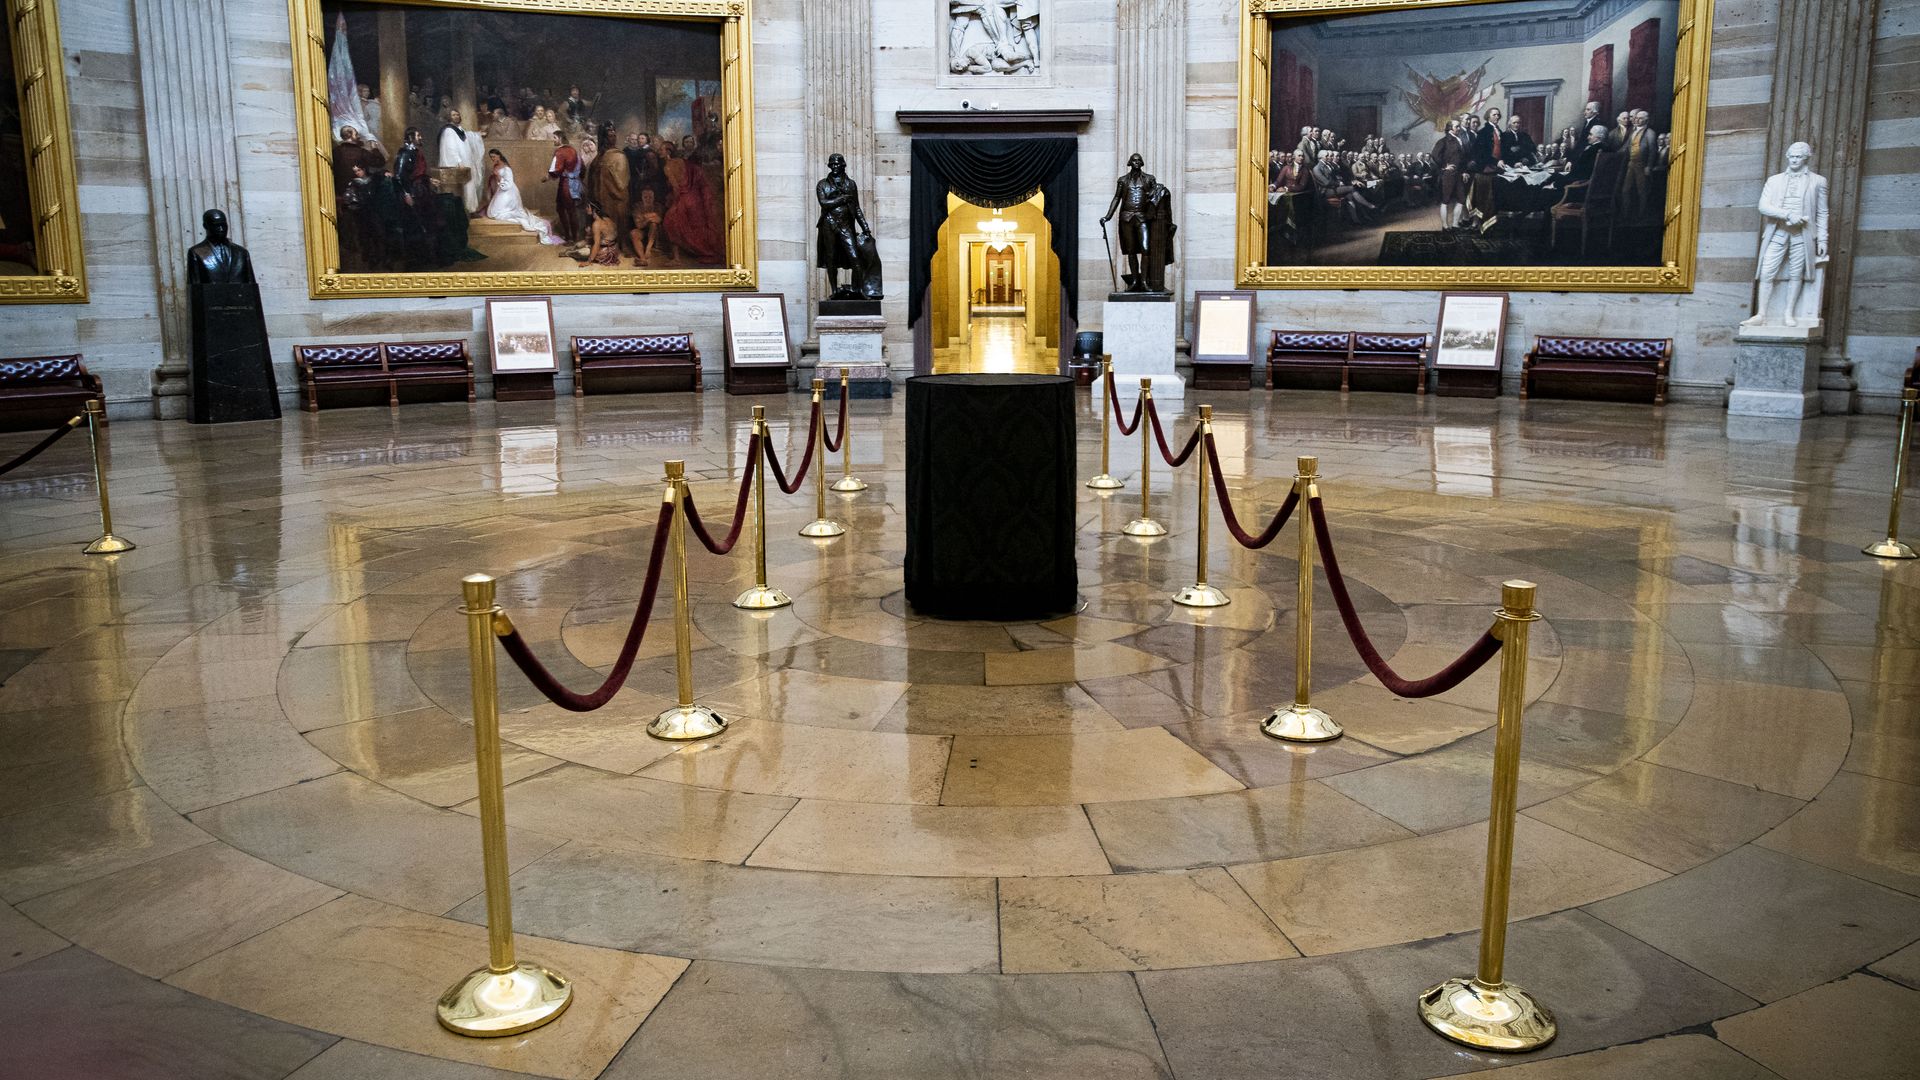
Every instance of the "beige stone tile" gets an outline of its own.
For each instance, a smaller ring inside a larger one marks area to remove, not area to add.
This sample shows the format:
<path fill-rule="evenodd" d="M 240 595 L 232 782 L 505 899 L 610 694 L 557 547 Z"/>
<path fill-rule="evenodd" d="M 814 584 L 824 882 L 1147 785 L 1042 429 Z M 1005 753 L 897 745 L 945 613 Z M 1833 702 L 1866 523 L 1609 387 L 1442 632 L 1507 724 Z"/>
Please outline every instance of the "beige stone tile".
<path fill-rule="evenodd" d="M 43 806 L 89 798 L 135 785 L 140 781 L 123 751 L 113 748 L 100 753 L 62 758 L 54 761 L 0 767 L 0 816 Z"/>
<path fill-rule="evenodd" d="M 1870 970 L 1915 989 L 1920 989 L 1920 942 L 1916 942 L 1870 965 Z"/>
<path fill-rule="evenodd" d="M 327 615 L 302 633 L 297 642 L 299 647 L 409 640 L 434 613 L 454 607 L 454 602 L 444 598 L 409 596 L 371 595 L 355 600 Z"/>
<path fill-rule="evenodd" d="M 789 669 L 773 672 L 714 691 L 700 700 L 728 716 L 743 716 L 786 723 L 864 731 L 872 729 L 900 699 L 908 685 L 903 682 L 864 679 Z"/>
<path fill-rule="evenodd" d="M 1920 1060 L 1920 992 L 1867 974 L 1855 974 L 1758 1009 L 1719 1021 L 1713 1027 L 1721 1040 L 1786 1080 L 1909 1080 L 1915 1060 Z"/>
<path fill-rule="evenodd" d="M 60 644 L 59 653 L 61 657 L 74 660 L 91 659 L 114 660 L 162 656 L 199 629 L 199 624 L 189 622 L 124 623 L 116 622 L 90 629 Z"/>
<path fill-rule="evenodd" d="M 921 684 L 907 686 L 902 696 L 879 721 L 875 730 L 930 734 L 1005 735 L 1056 734 L 1121 731 L 1123 726 L 1078 685 L 980 686 Z"/>
<path fill-rule="evenodd" d="M 761 721 L 737 721 L 723 736 L 686 746 L 640 771 L 646 777 L 710 788 L 815 799 L 930 804 L 939 801 L 951 741 L 945 737 L 854 731 Z"/>
<path fill-rule="evenodd" d="M 1841 773 L 1810 804 L 1757 841 L 1764 846 L 1911 894 L 1920 895 L 1920 787 L 1851 773 Z"/>
<path fill-rule="evenodd" d="M 675 703 L 670 699 L 621 689 L 600 709 L 583 713 L 568 711 L 550 703 L 501 714 L 501 729 L 504 740 L 543 754 L 615 773 L 632 773 L 681 749 L 681 744 L 649 737 L 644 728 L 657 714 Z"/>
<path fill-rule="evenodd" d="M 1503 1080 L 1613 1080 L 1624 1077 L 1672 1077 L 1687 1080 L 1779 1080 L 1773 1073 L 1712 1037 L 1699 1034 L 1670 1036 L 1566 1057 L 1517 1064 L 1498 1070 Z M 1480 1075 L 1478 1068 L 1472 1072 L 1449 1075 Z"/>
<path fill-rule="evenodd" d="M 1092 804 L 1085 809 L 1109 859 L 1121 871 L 1257 862 L 1394 841 L 1413 835 L 1407 829 L 1318 782 L 1309 781 L 1214 795 Z"/>
<path fill-rule="evenodd" d="M 278 692 L 283 707 L 298 730 L 305 731 L 424 708 L 433 704 L 417 685 L 408 669 L 406 646 L 392 642 L 299 648 L 288 655 L 278 673 Z"/>
<path fill-rule="evenodd" d="M 1001 877 L 1106 873 L 1110 869 L 1085 815 L 1076 807 L 919 806 L 806 800 L 797 805 L 773 830 L 748 861 L 750 865 L 837 872 L 925 876 Z"/>
<path fill-rule="evenodd" d="M 340 891 L 278 868 L 221 844 L 212 842 L 28 901 L 21 907 L 29 916 L 102 956 L 154 978 L 161 978 L 340 896 Z"/>
<path fill-rule="evenodd" d="M 1575 791 L 1526 809 L 1523 814 L 1675 874 L 1694 867 L 1758 836 L 1805 805 L 1795 799 L 1701 775 L 1634 761 L 1614 774 Z"/>
<path fill-rule="evenodd" d="M 951 805 L 1041 805 L 1145 799 L 1240 790 L 1242 785 L 1162 728 L 1145 728 L 1128 731 L 1082 735 L 956 736 L 941 802 Z"/>
<path fill-rule="evenodd" d="M 306 738 L 318 751 L 357 773 L 409 796 L 439 806 L 449 806 L 476 798 L 478 790 L 473 726 L 437 708 L 427 708 L 386 717 L 307 732 Z M 501 765 L 504 782 L 510 784 L 555 766 L 558 760 L 510 744 L 502 746 Z"/>
<path fill-rule="evenodd" d="M 48 653 L 8 678 L 0 687 L 0 714 L 41 709 L 55 704 L 70 705 L 122 701 L 132 694 L 141 677 L 154 661 L 145 658 L 63 661 L 47 659 L 58 654 Z"/>
<path fill-rule="evenodd" d="M 137 698 L 125 721 L 125 738 L 133 763 L 147 781 L 172 807 L 184 813 L 333 773 L 340 765 L 308 743 L 289 723 L 272 692 L 263 697 L 139 708 L 145 697 Z"/>
<path fill-rule="evenodd" d="M 68 945 L 66 940 L 42 927 L 10 906 L 0 904 L 0 973 L 59 951 Z"/>
<path fill-rule="evenodd" d="M 1143 970 L 1241 963 L 1285 958 L 1299 955 L 1231 877 L 1218 867 L 1194 871 L 1083 877 L 1011 878 L 1000 881 L 1001 968 L 1008 973 Z"/>
<path fill-rule="evenodd" d="M 1835 774 L 1847 754 L 1851 729 L 1845 697 L 1836 692 L 1760 684 L 1701 680 L 1684 720 L 1665 741 L 1644 756 L 1647 761 L 1803 799 L 1813 798 Z"/>
<path fill-rule="evenodd" d="M 1317 955 L 1422 939 L 1471 929 L 1479 925 L 1486 834 L 1484 826 L 1471 826 L 1370 847 L 1230 868 L 1233 874 L 1304 955 Z M 1574 907 L 1621 893 L 1666 877 L 1662 871 L 1529 819 L 1517 821 L 1510 914 L 1515 920 Z"/>
<path fill-rule="evenodd" d="M 1397 754 L 1413 754 L 1435 749 L 1494 725 L 1495 713 L 1434 698 L 1408 699 L 1395 696 L 1372 679 L 1314 691 L 1311 703 L 1329 713 L 1357 739 Z M 1275 704 L 1292 704 L 1290 699 Z"/>
<path fill-rule="evenodd" d="M 445 1032 L 436 1022 L 432 1004 L 446 987 L 488 959 L 485 928 L 403 910 L 358 897 L 343 897 L 172 976 L 169 983 L 237 1007 L 365 1042 L 432 1056 L 540 1075 L 590 1080 L 603 1069 L 686 967 L 686 960 L 525 938 L 516 947 L 521 959 L 543 963 L 565 974 L 574 984 L 574 1000 L 563 1019 L 520 1037 L 472 1040 Z"/>
<path fill-rule="evenodd" d="M 986 653 L 986 684 L 991 685 L 1009 685 L 1063 683 L 1133 674 L 1172 666 L 1172 661 L 1113 642 L 1094 642 L 1067 648 Z"/>
<path fill-rule="evenodd" d="M 558 637 L 568 651 L 583 664 L 596 667 L 610 666 L 616 661 L 630 628 L 637 600 L 619 600 L 599 603 L 585 603 L 565 613 Z M 671 596 L 668 592 L 656 599 L 656 612 L 636 652 L 636 657 L 646 659 L 675 655 L 676 643 L 671 617 Z M 697 650 L 715 645 L 695 627 L 690 646 Z M 536 628 L 532 623 L 521 631 L 523 635 Z"/>
<path fill-rule="evenodd" d="M 519 1080 L 524 1074 L 409 1053 L 342 1038 L 290 1075 L 286 1080 Z"/>
<path fill-rule="evenodd" d="M 61 804 L 0 818 L 0 898 L 14 903 L 205 843 L 211 838 L 178 814 L 146 787 L 135 787 L 86 800 Z"/>
<path fill-rule="evenodd" d="M 567 765 L 512 785 L 505 796 L 509 824 L 547 835 L 612 847 L 686 859 L 704 859 L 730 863 L 742 862 L 796 803 L 790 798 L 719 791 Z M 477 813 L 477 803 L 462 805 L 462 812 Z"/>
<path fill-rule="evenodd" d="M 282 653 L 244 659 L 230 659 L 209 639 L 195 638 L 177 647 L 146 673 L 133 697 L 130 708 L 134 712 L 151 713 L 176 706 L 218 703 L 273 696 Z M 194 642 L 203 642 L 210 657 L 192 650 Z M 259 639 L 235 638 L 240 641 Z"/>

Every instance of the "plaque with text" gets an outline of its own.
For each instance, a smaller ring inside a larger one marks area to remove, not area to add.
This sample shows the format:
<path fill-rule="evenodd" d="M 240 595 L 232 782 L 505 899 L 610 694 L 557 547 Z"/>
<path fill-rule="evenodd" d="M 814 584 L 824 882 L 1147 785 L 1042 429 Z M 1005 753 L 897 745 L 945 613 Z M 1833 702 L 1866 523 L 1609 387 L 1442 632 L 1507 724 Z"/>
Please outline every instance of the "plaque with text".
<path fill-rule="evenodd" d="M 777 293 L 731 293 L 721 296 L 725 350 L 724 387 L 729 394 L 784 392 L 787 388 L 788 372 L 792 364 L 792 349 L 788 333 L 784 295 Z"/>

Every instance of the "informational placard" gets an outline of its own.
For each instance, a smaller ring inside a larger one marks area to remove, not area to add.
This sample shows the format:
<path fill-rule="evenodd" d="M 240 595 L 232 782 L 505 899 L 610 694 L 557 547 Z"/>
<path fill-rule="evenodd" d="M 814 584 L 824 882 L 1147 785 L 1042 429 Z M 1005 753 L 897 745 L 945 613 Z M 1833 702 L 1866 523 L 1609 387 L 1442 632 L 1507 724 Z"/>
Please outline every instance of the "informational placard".
<path fill-rule="evenodd" d="M 1251 364 L 1254 351 L 1254 294 L 1249 291 L 1195 292 L 1194 335 L 1191 358 L 1194 363 L 1228 363 Z"/>
<path fill-rule="evenodd" d="M 1508 301 L 1507 293 L 1471 293 L 1449 292 L 1442 295 L 1433 364 L 1437 368 L 1450 368 L 1498 371 L 1501 365 L 1501 355 Z"/>
<path fill-rule="evenodd" d="M 729 363 L 734 366 L 787 366 L 791 361 L 783 294 L 725 294 L 722 299 Z"/>
<path fill-rule="evenodd" d="M 548 297 L 489 298 L 486 303 L 492 367 L 495 374 L 554 373 L 557 369 L 557 362 L 551 302 Z"/>

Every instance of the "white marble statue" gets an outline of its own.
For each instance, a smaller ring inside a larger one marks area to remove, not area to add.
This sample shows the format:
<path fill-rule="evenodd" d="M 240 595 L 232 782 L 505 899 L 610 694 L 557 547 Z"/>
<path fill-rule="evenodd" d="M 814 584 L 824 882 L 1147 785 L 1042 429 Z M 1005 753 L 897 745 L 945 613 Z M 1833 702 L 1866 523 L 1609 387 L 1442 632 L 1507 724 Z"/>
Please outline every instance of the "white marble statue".
<path fill-rule="evenodd" d="M 1828 199 L 1826 178 L 1810 170 L 1811 148 L 1806 142 L 1794 142 L 1787 151 L 1787 170 L 1768 177 L 1757 205 L 1764 220 L 1756 270 L 1758 290 L 1754 314 L 1742 326 L 1816 327 L 1819 323 L 1825 268 L 1828 258 Z"/>

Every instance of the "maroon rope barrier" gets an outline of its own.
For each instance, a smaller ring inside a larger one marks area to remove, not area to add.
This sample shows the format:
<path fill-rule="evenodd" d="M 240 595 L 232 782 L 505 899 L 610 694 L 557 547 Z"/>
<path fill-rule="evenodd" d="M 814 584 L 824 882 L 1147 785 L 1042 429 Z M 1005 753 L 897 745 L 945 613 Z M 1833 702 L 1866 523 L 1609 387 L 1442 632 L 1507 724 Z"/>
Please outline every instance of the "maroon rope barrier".
<path fill-rule="evenodd" d="M 814 456 L 815 439 L 813 435 L 814 425 L 818 420 L 820 405 L 816 400 L 812 405 L 807 431 L 807 445 L 798 469 L 790 482 L 786 477 L 770 439 L 763 445 L 769 464 L 774 472 L 777 485 L 786 494 L 796 493 L 804 482 Z"/>
<path fill-rule="evenodd" d="M 837 432 L 830 437 L 823 430 L 822 437 L 825 442 L 825 449 L 829 452 L 835 453 L 839 451 L 846 434 L 848 411 L 847 400 L 851 393 L 842 393 L 839 397 Z"/>
<path fill-rule="evenodd" d="M 1430 677 L 1417 680 L 1406 680 L 1391 669 L 1371 642 L 1359 620 L 1338 565 L 1320 498 L 1311 497 L 1309 507 L 1330 590 L 1352 643 L 1370 672 L 1393 694 L 1407 699 L 1433 696 L 1454 688 L 1485 665 L 1503 646 L 1490 628 L 1460 656 Z"/>
<path fill-rule="evenodd" d="M 672 504 L 664 501 L 657 522 L 647 573 L 632 624 L 612 669 L 603 683 L 591 693 L 579 694 L 566 688 L 533 653 L 516 628 L 498 637 L 506 653 L 535 687 L 556 705 L 573 712 L 589 712 L 605 705 L 625 682 L 631 670 L 648 625 L 660 581 L 673 512 Z"/>
<path fill-rule="evenodd" d="M 1201 430 L 1198 424 L 1177 456 L 1170 451 L 1157 411 L 1156 403 L 1151 399 L 1147 399 L 1146 410 L 1149 421 L 1162 458 L 1170 467 L 1177 468 L 1185 463 L 1198 445 Z"/>
<path fill-rule="evenodd" d="M 1298 503 L 1298 490 L 1290 491 L 1277 515 L 1257 537 L 1245 531 L 1238 520 L 1232 505 L 1220 466 L 1213 435 L 1209 432 L 1205 437 L 1209 452 L 1207 460 L 1224 522 L 1235 539 L 1245 547 L 1257 550 L 1270 545 L 1296 510 Z"/>
<path fill-rule="evenodd" d="M 747 454 L 748 465 L 739 488 L 732 523 L 724 541 L 716 541 L 709 532 L 699 515 L 690 490 L 686 494 L 686 511 L 690 528 L 709 551 L 718 555 L 726 555 L 732 550 L 742 532 L 748 500 L 755 471 L 752 465 L 760 451 L 760 435 L 756 432 L 751 436 Z"/>
<path fill-rule="evenodd" d="M 84 416 L 76 416 L 50 433 L 38 443 L 14 459 L 0 466 L 0 476 L 12 471 L 29 462 L 84 422 Z"/>
<path fill-rule="evenodd" d="M 1108 374 L 1105 378 L 1107 390 L 1112 406 L 1112 412 L 1115 425 L 1122 436 L 1131 436 L 1138 427 L 1142 417 L 1142 408 L 1144 401 L 1144 396 L 1136 398 L 1136 406 L 1131 423 L 1121 419 L 1121 412 L 1115 380 Z"/>

